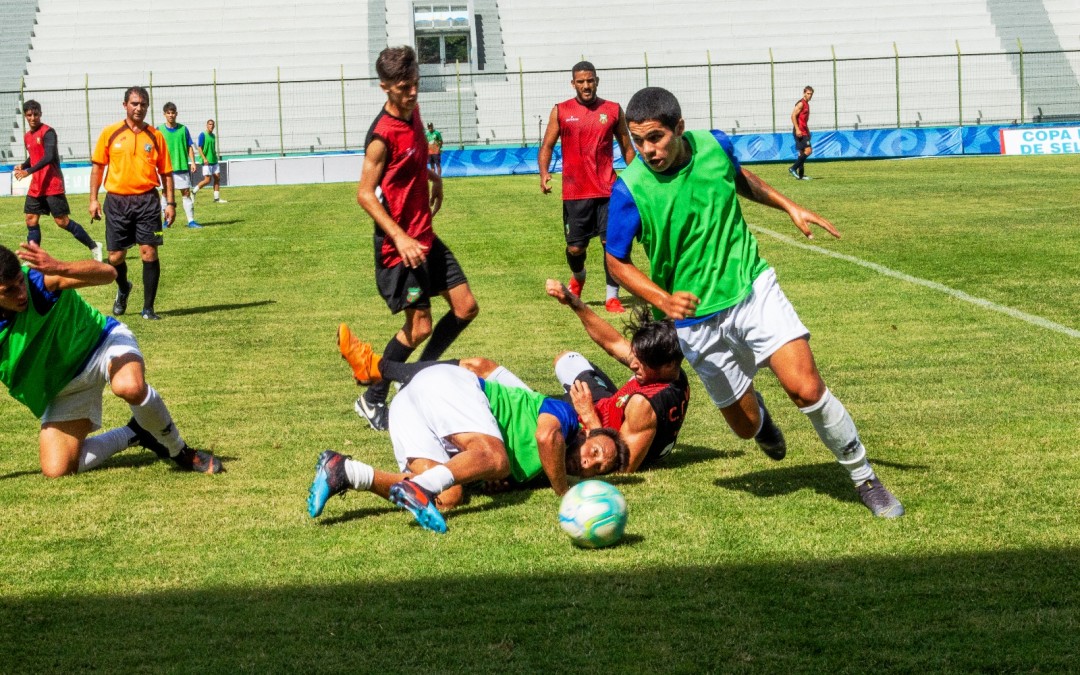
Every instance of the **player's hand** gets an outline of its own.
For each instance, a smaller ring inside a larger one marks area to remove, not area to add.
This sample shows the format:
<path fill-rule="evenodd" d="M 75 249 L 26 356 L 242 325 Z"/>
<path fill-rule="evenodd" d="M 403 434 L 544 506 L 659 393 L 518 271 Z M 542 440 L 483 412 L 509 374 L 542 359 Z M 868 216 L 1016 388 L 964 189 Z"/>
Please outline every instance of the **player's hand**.
<path fill-rule="evenodd" d="M 550 174 L 542 173 L 540 176 L 540 184 L 541 190 L 543 194 L 549 194 L 552 190 L 550 186 L 551 176 Z"/>
<path fill-rule="evenodd" d="M 394 245 L 398 251 L 407 267 L 412 268 L 419 267 L 426 259 L 426 252 L 428 248 L 403 232 L 393 239 Z"/>
<path fill-rule="evenodd" d="M 16 180 L 21 180 L 25 178 L 25 177 L 29 175 L 25 170 L 18 168 L 14 170 L 13 175 Z"/>
<path fill-rule="evenodd" d="M 585 429 L 589 430 L 601 427 L 599 418 L 596 413 L 592 394 L 587 384 L 579 380 L 575 380 L 572 384 L 570 390 L 570 397 L 575 410 L 580 418 Z"/>
<path fill-rule="evenodd" d="M 553 279 L 547 279 L 545 286 L 546 293 L 561 304 L 577 309 L 585 305 L 578 297 L 573 295 L 565 285 L 560 281 Z"/>
<path fill-rule="evenodd" d="M 824 230 L 837 239 L 841 238 L 840 233 L 828 220 L 813 212 L 801 207 L 797 207 L 789 213 L 794 224 L 803 234 L 807 239 L 813 239 L 813 234 L 811 229 L 811 225 L 816 225 Z"/>
<path fill-rule="evenodd" d="M 678 291 L 666 297 L 662 304 L 658 308 L 669 318 L 676 320 L 682 319 L 694 316 L 698 305 L 701 301 L 698 297 L 689 292 L 683 291 Z"/>
<path fill-rule="evenodd" d="M 433 217 L 440 210 L 443 200 L 443 185 L 441 177 L 428 170 L 432 177 L 431 184 L 430 206 Z"/>
<path fill-rule="evenodd" d="M 99 220 L 102 218 L 102 208 L 100 202 L 95 198 L 91 198 L 89 201 L 88 209 L 91 222 Z"/>
<path fill-rule="evenodd" d="M 53 258 L 46 252 L 35 242 L 20 243 L 16 256 L 31 268 L 39 271 L 47 275 L 58 274 L 62 271 L 61 268 L 62 263 Z"/>
<path fill-rule="evenodd" d="M 175 219 L 176 211 L 176 207 L 171 205 L 167 205 L 164 211 L 164 222 L 166 226 L 171 226 Z"/>

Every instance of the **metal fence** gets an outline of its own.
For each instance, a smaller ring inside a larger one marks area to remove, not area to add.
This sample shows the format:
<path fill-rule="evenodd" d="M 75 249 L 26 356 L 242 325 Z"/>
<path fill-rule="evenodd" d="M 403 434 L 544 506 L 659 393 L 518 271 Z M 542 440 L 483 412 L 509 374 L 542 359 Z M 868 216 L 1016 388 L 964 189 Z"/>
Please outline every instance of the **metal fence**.
<path fill-rule="evenodd" d="M 715 128 L 735 133 L 788 132 L 791 112 L 805 85 L 814 86 L 811 129 L 943 126 L 1080 120 L 1080 50 L 954 54 L 925 56 L 720 64 L 704 63 L 692 66 L 607 69 L 600 72 L 599 95 L 624 104 L 636 90 L 649 85 L 666 87 L 679 97 L 688 128 Z M 359 150 L 385 96 L 374 79 L 282 80 L 273 73 L 262 82 L 219 82 L 212 72 L 204 85 L 179 85 L 145 82 L 152 95 L 151 123 L 163 123 L 161 108 L 167 100 L 178 105 L 181 119 L 196 136 L 209 117 L 216 120 L 222 153 L 229 157 Z M 573 96 L 566 71 L 465 72 L 423 78 L 419 102 L 425 122 L 433 122 L 450 146 L 538 144 L 553 103 Z M 88 77 L 84 88 L 0 92 L 6 112 L 2 120 L 12 132 L 9 147 L 0 146 L 0 160 L 22 159 L 19 102 L 33 97 L 44 106 L 43 119 L 57 130 L 64 160 L 87 160 L 101 128 L 122 118 L 122 89 L 94 87 Z"/>

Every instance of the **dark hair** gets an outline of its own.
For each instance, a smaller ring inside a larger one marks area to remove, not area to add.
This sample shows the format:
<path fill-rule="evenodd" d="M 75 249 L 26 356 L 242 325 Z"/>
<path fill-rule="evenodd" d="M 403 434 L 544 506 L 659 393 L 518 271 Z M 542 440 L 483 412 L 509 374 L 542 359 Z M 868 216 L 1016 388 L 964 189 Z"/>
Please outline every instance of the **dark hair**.
<path fill-rule="evenodd" d="M 599 436 L 610 438 L 615 445 L 616 453 L 616 464 L 612 471 L 619 472 L 625 472 L 629 467 L 630 457 L 630 453 L 628 445 L 621 437 L 616 430 L 606 427 L 591 430 L 587 433 L 586 438 L 593 438 Z"/>
<path fill-rule="evenodd" d="M 35 100 L 30 100 L 26 101 L 23 105 L 22 110 L 25 115 L 26 112 L 33 111 L 39 114 L 41 113 L 41 107 L 39 103 Z"/>
<path fill-rule="evenodd" d="M 138 86 L 132 86 L 125 91 L 123 101 L 126 104 L 129 100 L 132 94 L 135 93 L 139 94 L 142 99 L 149 105 L 150 97 L 148 92 L 144 87 Z"/>
<path fill-rule="evenodd" d="M 808 85 L 803 88 L 804 93 L 808 91 L 812 93 L 814 92 L 814 90 L 812 86 L 811 86 Z"/>
<path fill-rule="evenodd" d="M 207 123 L 215 123 L 216 126 L 216 124 L 215 120 L 212 118 L 211 118 L 207 120 Z"/>
<path fill-rule="evenodd" d="M 412 47 L 407 46 L 387 47 L 381 51 L 375 64 L 377 73 L 382 82 L 399 82 L 418 75 L 419 71 L 416 54 Z"/>
<path fill-rule="evenodd" d="M 680 364 L 684 358 L 673 321 L 669 319 L 659 320 L 654 319 L 650 309 L 646 306 L 639 306 L 634 310 L 625 326 L 625 333 L 630 336 L 632 352 L 642 363 L 651 368 L 659 368 L 672 363 Z"/>
<path fill-rule="evenodd" d="M 627 122 L 640 124 L 649 121 L 656 121 L 668 128 L 674 130 L 682 117 L 680 104 L 674 95 L 665 89 L 658 87 L 647 87 L 635 93 L 626 106 L 625 114 Z"/>
<path fill-rule="evenodd" d="M 21 263 L 14 252 L 0 244 L 0 283 L 7 283 L 12 281 L 17 278 L 22 269 Z"/>
<path fill-rule="evenodd" d="M 172 102 L 166 102 L 163 107 L 163 112 L 176 112 L 178 107 Z"/>
<path fill-rule="evenodd" d="M 596 68 L 591 62 L 583 60 L 575 64 L 571 69 L 572 75 L 583 71 L 592 72 L 595 76 L 596 72 Z"/>

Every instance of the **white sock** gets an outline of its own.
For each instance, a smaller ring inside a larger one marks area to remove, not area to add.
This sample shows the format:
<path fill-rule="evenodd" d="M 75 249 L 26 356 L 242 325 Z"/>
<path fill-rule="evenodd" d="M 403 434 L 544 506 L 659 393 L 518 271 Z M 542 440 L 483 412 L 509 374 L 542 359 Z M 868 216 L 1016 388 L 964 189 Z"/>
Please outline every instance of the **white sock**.
<path fill-rule="evenodd" d="M 146 399 L 140 404 L 130 406 L 133 415 L 140 426 L 152 435 L 169 450 L 171 456 L 176 457 L 186 445 L 175 426 L 168 410 L 163 400 L 155 389 L 148 385 L 148 393 Z"/>
<path fill-rule="evenodd" d="M 615 285 L 606 285 L 606 299 L 608 300 L 618 297 L 619 286 Z"/>
<path fill-rule="evenodd" d="M 347 458 L 344 462 L 344 466 L 347 478 L 350 485 L 353 489 L 360 490 L 367 490 L 371 487 L 374 477 L 374 468 L 363 462 Z"/>
<path fill-rule="evenodd" d="M 455 480 L 453 475 L 449 469 L 444 465 L 440 465 L 427 470 L 412 478 L 413 482 L 432 493 L 437 495 L 455 484 Z"/>
<path fill-rule="evenodd" d="M 517 388 L 532 391 L 530 387 L 523 382 L 520 378 L 503 366 L 499 366 L 483 379 L 513 388 Z"/>
<path fill-rule="evenodd" d="M 189 223 L 195 220 L 194 215 L 193 199 L 189 196 L 184 196 L 182 199 L 182 204 Z"/>
<path fill-rule="evenodd" d="M 215 201 L 220 199 L 220 191 L 216 190 L 215 189 L 213 193 Z"/>
<path fill-rule="evenodd" d="M 834 455 L 839 463 L 847 470 L 856 485 L 874 477 L 874 471 L 867 461 L 865 449 L 858 436 L 857 430 L 852 419 L 843 404 L 827 389 L 824 396 L 817 403 L 799 410 L 807 415 L 822 441 Z"/>
<path fill-rule="evenodd" d="M 195 186 L 191 188 L 191 194 L 194 195 L 198 193 L 199 187 L 197 186 Z"/>
<path fill-rule="evenodd" d="M 131 446 L 134 439 L 134 433 L 126 426 L 110 430 L 84 440 L 81 447 L 77 472 L 81 473 L 98 467 L 108 458 Z"/>

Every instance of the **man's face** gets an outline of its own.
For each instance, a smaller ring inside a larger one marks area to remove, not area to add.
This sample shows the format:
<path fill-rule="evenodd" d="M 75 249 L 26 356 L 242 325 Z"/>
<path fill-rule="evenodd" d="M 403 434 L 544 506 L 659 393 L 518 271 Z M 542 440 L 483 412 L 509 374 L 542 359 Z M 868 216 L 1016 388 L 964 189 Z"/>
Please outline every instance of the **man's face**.
<path fill-rule="evenodd" d="M 610 473 L 615 470 L 617 462 L 617 450 L 613 440 L 606 436 L 598 435 L 591 438 L 586 438 L 581 444 L 577 453 L 569 452 L 566 459 L 567 474 L 585 478 L 589 478 Z M 581 436 L 585 435 L 585 431 L 580 431 Z"/>
<path fill-rule="evenodd" d="M 572 78 L 572 85 L 575 90 L 577 98 L 583 103 L 590 103 L 595 99 L 598 82 L 598 77 L 593 71 L 578 71 L 573 73 Z"/>
<path fill-rule="evenodd" d="M 23 273 L 20 271 L 14 280 L 7 282 L 0 282 L 0 311 L 18 313 L 27 310 L 29 300 Z"/>
<path fill-rule="evenodd" d="M 668 382 L 673 380 L 671 373 L 677 370 L 672 363 L 661 367 L 654 367 L 647 365 L 643 362 L 632 352 L 631 357 L 630 368 L 634 375 L 635 380 L 640 384 L 645 385 L 660 382 Z"/>
<path fill-rule="evenodd" d="M 409 78 L 392 83 L 380 82 L 381 87 L 387 95 L 389 103 L 400 111 L 403 117 L 409 117 L 417 105 L 417 96 L 419 80 L 419 76 L 415 75 Z"/>
<path fill-rule="evenodd" d="M 648 120 L 638 123 L 632 122 L 628 124 L 630 135 L 639 155 L 654 172 L 663 172 L 682 161 L 686 150 L 682 141 L 684 123 L 681 118 L 674 129 L 669 128 L 656 120 Z"/>
<path fill-rule="evenodd" d="M 126 114 L 128 120 L 137 124 L 142 124 L 146 115 L 148 103 L 138 92 L 132 92 L 129 97 L 124 103 Z"/>
<path fill-rule="evenodd" d="M 207 122 L 206 127 L 207 131 L 211 133 L 213 133 L 215 127 L 215 123 L 212 120 Z"/>
<path fill-rule="evenodd" d="M 805 101 L 809 102 L 812 98 L 815 92 L 811 91 L 804 91 L 803 97 Z"/>
<path fill-rule="evenodd" d="M 41 125 L 41 112 L 37 110 L 29 110 L 24 113 L 24 116 L 28 124 L 31 131 L 36 131 Z"/>
<path fill-rule="evenodd" d="M 176 120 L 178 112 L 171 109 L 163 112 L 166 122 L 167 126 L 172 127 L 176 127 Z"/>

